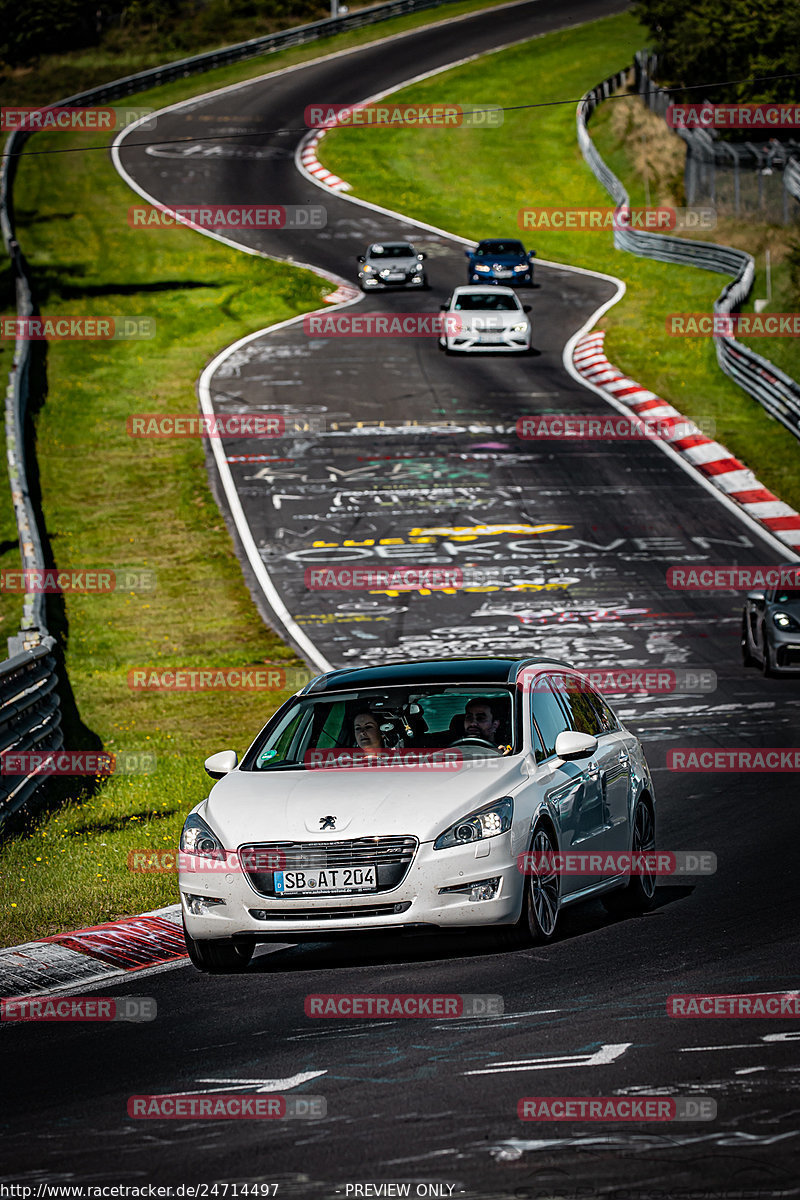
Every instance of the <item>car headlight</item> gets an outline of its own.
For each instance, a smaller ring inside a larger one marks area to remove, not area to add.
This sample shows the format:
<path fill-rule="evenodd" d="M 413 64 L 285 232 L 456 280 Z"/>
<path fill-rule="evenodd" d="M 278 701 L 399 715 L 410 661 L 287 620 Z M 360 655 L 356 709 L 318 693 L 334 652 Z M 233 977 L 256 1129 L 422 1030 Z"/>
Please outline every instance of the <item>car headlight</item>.
<path fill-rule="evenodd" d="M 515 272 L 526 272 L 530 270 L 529 265 L 521 265 L 516 266 L 513 268 Z"/>
<path fill-rule="evenodd" d="M 180 850 L 191 854 L 212 857 L 220 854 L 223 849 L 219 841 L 208 825 L 197 814 L 192 814 L 187 818 L 181 834 L 179 846 Z"/>
<path fill-rule="evenodd" d="M 793 617 L 789 614 L 784 612 L 777 612 L 772 614 L 772 620 L 777 627 L 784 630 L 796 630 L 800 629 L 800 623 Z"/>
<path fill-rule="evenodd" d="M 522 333 L 527 332 L 529 327 L 527 322 L 523 322 L 515 324 L 511 327 L 511 331 L 517 333 Z"/>
<path fill-rule="evenodd" d="M 489 273 L 492 269 L 489 265 L 483 264 L 474 264 L 474 271 L 482 273 Z"/>
<path fill-rule="evenodd" d="M 513 815 L 513 801 L 511 797 L 504 797 L 464 817 L 443 832 L 435 841 L 433 847 L 435 851 L 497 836 L 508 831 L 511 827 Z"/>

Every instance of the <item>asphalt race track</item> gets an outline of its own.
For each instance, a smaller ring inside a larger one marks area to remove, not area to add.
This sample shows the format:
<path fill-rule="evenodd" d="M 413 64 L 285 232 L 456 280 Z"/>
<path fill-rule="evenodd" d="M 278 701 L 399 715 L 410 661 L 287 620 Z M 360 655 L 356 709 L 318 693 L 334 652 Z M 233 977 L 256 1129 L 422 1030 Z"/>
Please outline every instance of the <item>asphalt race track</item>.
<path fill-rule="evenodd" d="M 499 952 L 490 935 L 323 942 L 262 950 L 242 976 L 206 977 L 187 964 L 147 971 L 102 994 L 155 996 L 159 1019 L 146 1025 L 27 1024 L 4 1030 L 4 1091 L 14 1094 L 14 1110 L 4 1114 L 0 1167 L 22 1183 L 280 1183 L 278 1196 L 346 1197 L 360 1184 L 438 1184 L 427 1195 L 517 1198 L 799 1196 L 796 1018 L 679 1020 L 666 1017 L 666 997 L 674 993 L 757 993 L 797 989 L 796 778 L 789 774 L 681 774 L 666 770 L 667 749 L 683 746 L 793 746 L 800 730 L 800 679 L 768 679 L 739 665 L 740 594 L 670 591 L 665 571 L 677 564 L 773 564 L 789 559 L 652 444 L 525 442 L 514 435 L 517 417 L 545 411 L 608 414 L 608 406 L 564 371 L 563 345 L 615 291 L 609 280 L 537 264 L 535 289 L 522 295 L 533 307 L 535 355 L 457 359 L 440 354 L 433 339 L 309 338 L 300 323 L 263 334 L 217 363 L 210 392 L 217 412 L 279 413 L 302 430 L 277 438 L 223 443 L 257 549 L 297 630 L 334 666 L 467 653 L 553 654 L 583 667 L 676 667 L 716 673 L 716 691 L 622 696 L 614 706 L 645 743 L 658 791 L 659 846 L 716 853 L 717 874 L 663 885 L 653 914 L 615 921 L 596 903 L 566 912 L 556 943 L 541 950 Z M 356 281 L 355 257 L 371 240 L 409 238 L 429 254 L 430 292 L 370 295 L 344 312 L 435 311 L 452 286 L 466 281 L 462 244 L 326 193 L 298 173 L 293 160 L 308 102 L 353 102 L 459 58 L 626 7 L 583 2 L 525 3 L 403 36 L 401 53 L 379 44 L 197 101 L 159 117 L 157 146 L 121 144 L 121 164 L 144 192 L 162 202 L 324 204 L 328 223 L 318 232 L 262 231 L 241 235 L 242 244 Z M 127 1097 L 146 1093 L 259 1091 L 326 1097 L 324 1121 L 135 1121 L 127 1117 Z M 526 1123 L 516 1117 L 521 1096 L 644 1095 L 656 1092 L 715 1100 L 716 1120 L 658 1124 Z M 324 992 L 500 993 L 505 1015 L 489 1019 L 315 1021 L 304 1015 L 304 996 Z M 309 590 L 305 569 L 337 563 L 491 568 L 498 576 L 485 590 L 386 594 Z M 259 595 L 263 615 L 287 636 L 274 609 Z"/>

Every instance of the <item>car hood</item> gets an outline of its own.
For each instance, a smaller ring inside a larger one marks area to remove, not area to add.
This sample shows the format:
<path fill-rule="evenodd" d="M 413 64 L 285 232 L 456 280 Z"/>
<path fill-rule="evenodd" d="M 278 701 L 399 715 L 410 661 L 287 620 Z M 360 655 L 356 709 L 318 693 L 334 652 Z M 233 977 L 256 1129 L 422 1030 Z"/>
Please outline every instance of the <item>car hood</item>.
<path fill-rule="evenodd" d="M 460 768 L 396 769 L 345 768 L 256 772 L 234 770 L 215 785 L 206 803 L 198 812 L 230 850 L 256 841 L 325 841 L 387 835 L 414 835 L 422 841 L 432 841 L 451 824 L 483 805 L 515 791 L 528 778 L 524 755 L 508 759 L 476 760 Z M 321 830 L 322 818 L 335 817 L 335 830 Z"/>
<path fill-rule="evenodd" d="M 485 254 L 478 256 L 473 256 L 474 262 L 492 266 L 496 265 L 504 267 L 508 267 L 516 265 L 527 264 L 528 261 L 526 257 L 518 254 Z"/>

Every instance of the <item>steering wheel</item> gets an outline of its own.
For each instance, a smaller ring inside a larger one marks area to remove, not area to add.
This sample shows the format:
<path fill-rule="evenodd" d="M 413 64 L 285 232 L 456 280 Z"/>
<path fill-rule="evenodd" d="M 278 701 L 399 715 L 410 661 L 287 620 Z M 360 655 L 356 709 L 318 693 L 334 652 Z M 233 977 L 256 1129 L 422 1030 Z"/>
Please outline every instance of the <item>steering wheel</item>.
<path fill-rule="evenodd" d="M 458 739 L 450 744 L 451 746 L 466 745 L 475 745 L 483 747 L 488 747 L 498 753 L 498 748 L 494 743 L 480 737 L 472 736 Z"/>

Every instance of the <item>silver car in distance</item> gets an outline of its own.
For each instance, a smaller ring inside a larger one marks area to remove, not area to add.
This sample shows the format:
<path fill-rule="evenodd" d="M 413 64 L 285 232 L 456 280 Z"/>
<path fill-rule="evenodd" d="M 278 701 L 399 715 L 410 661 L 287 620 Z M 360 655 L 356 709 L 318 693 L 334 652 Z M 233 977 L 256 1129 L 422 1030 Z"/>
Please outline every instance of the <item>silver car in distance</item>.
<path fill-rule="evenodd" d="M 359 264 L 358 281 L 363 292 L 389 288 L 405 288 L 426 289 L 428 285 L 426 273 L 422 264 L 427 255 L 418 251 L 409 243 L 386 242 L 370 244 L 365 254 L 356 257 Z"/>
<path fill-rule="evenodd" d="M 221 751 L 205 761 L 206 771 L 218 782 L 188 816 L 180 840 L 179 888 L 188 952 L 196 967 L 210 972 L 244 969 L 258 942 L 315 940 L 353 934 L 492 928 L 505 944 L 545 943 L 553 938 L 561 908 L 597 895 L 615 912 L 645 911 L 654 904 L 655 874 L 567 874 L 551 856 L 558 852 L 648 851 L 655 847 L 655 791 L 642 746 L 583 675 L 551 659 L 460 658 L 331 671 L 311 681 L 275 713 L 238 763 L 234 750 Z"/>

